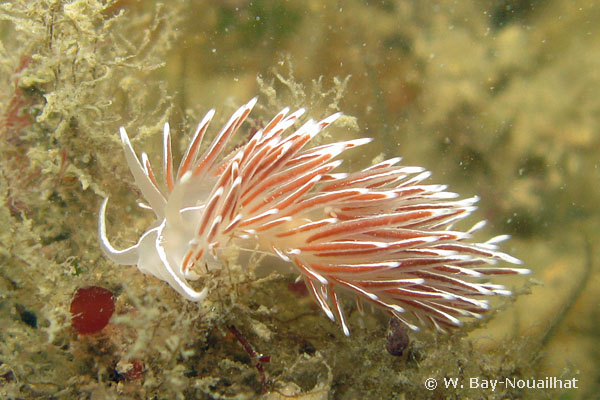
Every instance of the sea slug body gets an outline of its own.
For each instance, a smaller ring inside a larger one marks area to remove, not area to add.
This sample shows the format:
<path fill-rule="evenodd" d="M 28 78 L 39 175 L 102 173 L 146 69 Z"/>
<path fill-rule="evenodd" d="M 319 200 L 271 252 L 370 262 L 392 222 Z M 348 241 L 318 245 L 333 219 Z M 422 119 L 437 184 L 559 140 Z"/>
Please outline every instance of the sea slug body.
<path fill-rule="evenodd" d="M 134 246 L 123 250 L 116 250 L 107 239 L 105 217 L 108 198 L 103 201 L 99 218 L 99 231 L 101 246 L 106 255 L 117 264 L 131 265 L 166 282 L 189 301 L 203 301 L 208 289 L 197 291 L 188 282 L 199 278 L 210 268 L 218 268 L 223 248 L 232 245 L 247 249 L 259 248 L 295 265 L 312 296 L 329 318 L 338 321 L 345 334 L 349 335 L 339 294 L 342 289 L 355 295 L 359 309 L 366 302 L 379 306 L 412 329 L 427 325 L 441 331 L 459 326 L 465 318 L 478 318 L 490 308 L 484 297 L 511 294 L 503 286 L 481 281 L 486 275 L 527 274 L 529 270 L 495 266 L 499 262 L 521 264 L 519 260 L 498 250 L 497 243 L 509 238 L 505 234 L 481 243 L 472 241 L 472 233 L 485 225 L 481 221 L 465 232 L 453 230 L 452 225 L 474 211 L 477 198 L 459 199 L 443 185 L 421 184 L 431 174 L 420 167 L 397 166 L 401 158 L 392 158 L 356 172 L 345 173 L 333 172 L 342 162 L 334 159 L 345 151 L 369 143 L 372 139 L 357 139 L 309 147 L 309 142 L 342 114 L 337 113 L 317 122 L 309 120 L 292 133 L 285 135 L 304 112 L 302 108 L 288 115 L 289 109 L 284 109 L 240 147 L 229 153 L 225 151 L 227 143 L 240 127 L 256 103 L 256 97 L 237 110 L 204 152 L 199 156 L 202 139 L 214 114 L 212 109 L 199 124 L 177 170 L 173 169 L 169 125 L 164 127 L 164 187 L 158 184 L 145 152 L 138 158 L 123 127 L 120 132 L 126 160 L 136 184 L 157 219 Z"/>

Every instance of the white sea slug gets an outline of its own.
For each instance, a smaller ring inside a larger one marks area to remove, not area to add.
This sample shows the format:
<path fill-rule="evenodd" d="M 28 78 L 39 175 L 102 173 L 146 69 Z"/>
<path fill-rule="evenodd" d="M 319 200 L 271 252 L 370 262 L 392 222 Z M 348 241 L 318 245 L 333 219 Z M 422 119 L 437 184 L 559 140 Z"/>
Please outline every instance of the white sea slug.
<path fill-rule="evenodd" d="M 338 292 L 342 289 L 355 295 L 360 310 L 364 301 L 381 307 L 412 329 L 423 325 L 441 329 L 460 326 L 464 317 L 478 317 L 490 307 L 482 297 L 511 294 L 503 286 L 482 281 L 486 275 L 525 274 L 529 270 L 494 266 L 498 261 L 519 264 L 519 260 L 498 250 L 496 244 L 508 238 L 505 234 L 481 243 L 471 241 L 471 234 L 485 224 L 481 221 L 467 232 L 452 230 L 453 223 L 466 217 L 475 209 L 476 197 L 459 200 L 442 185 L 421 184 L 431 174 L 420 167 L 396 166 L 401 158 L 392 158 L 356 172 L 346 173 L 333 172 L 341 163 L 336 157 L 345 151 L 369 143 L 372 139 L 357 139 L 309 147 L 309 142 L 342 114 L 336 113 L 318 122 L 309 120 L 289 135 L 284 135 L 304 112 L 303 108 L 288 115 L 289 109 L 284 109 L 245 143 L 229 154 L 224 151 L 229 140 L 240 127 L 256 103 L 256 98 L 237 110 L 204 153 L 199 157 L 200 143 L 215 112 L 211 109 L 199 124 L 176 173 L 173 169 L 169 125 L 164 126 L 164 189 L 159 185 L 145 153 L 138 160 L 124 127 L 120 132 L 126 160 L 137 186 L 157 218 L 135 246 L 122 250 L 115 249 L 107 239 L 105 221 L 107 198 L 102 205 L 99 218 L 100 245 L 109 258 L 119 264 L 132 265 L 166 282 L 189 301 L 203 301 L 208 289 L 197 291 L 187 281 L 199 279 L 209 266 L 215 268 L 224 248 L 231 245 L 268 252 L 295 265 L 312 296 L 329 318 L 338 321 L 345 334 L 349 334 Z"/>

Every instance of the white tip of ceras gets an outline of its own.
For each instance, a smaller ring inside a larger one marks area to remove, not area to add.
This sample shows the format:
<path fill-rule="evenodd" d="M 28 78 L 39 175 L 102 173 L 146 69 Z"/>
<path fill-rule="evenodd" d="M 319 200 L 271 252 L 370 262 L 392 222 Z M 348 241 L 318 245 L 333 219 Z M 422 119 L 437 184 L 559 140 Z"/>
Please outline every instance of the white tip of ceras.
<path fill-rule="evenodd" d="M 120 136 L 122 143 L 126 145 L 131 146 L 129 138 L 127 133 L 124 127 L 120 127 L 119 132 L 120 132 Z"/>
<path fill-rule="evenodd" d="M 395 158 L 388 159 L 384 161 L 374 164 L 369 167 L 364 170 L 367 171 L 380 168 L 387 168 L 391 167 L 401 161 L 403 159 L 400 157 L 393 157 Z"/>
<path fill-rule="evenodd" d="M 182 176 L 180 179 L 180 183 L 186 183 L 190 180 L 193 175 L 192 171 L 186 171 Z"/>
<path fill-rule="evenodd" d="M 284 118 L 286 114 L 287 115 L 290 110 L 290 107 L 285 107 L 278 113 L 278 115 L 282 115 Z"/>
<path fill-rule="evenodd" d="M 499 235 L 492 238 L 485 242 L 487 244 L 495 244 L 500 243 L 509 239 L 510 239 L 510 235 Z"/>
<path fill-rule="evenodd" d="M 431 172 L 427 171 L 422 167 L 414 166 L 408 166 L 404 167 L 398 167 L 398 171 L 407 174 L 414 174 L 423 172 L 425 174 L 422 174 L 421 180 L 424 179 L 428 178 L 431 174 Z"/>
<path fill-rule="evenodd" d="M 198 126 L 199 130 L 201 128 L 210 122 L 214 116 L 216 111 L 215 109 L 210 109 L 199 124 Z"/>
<path fill-rule="evenodd" d="M 283 253 L 280 249 L 273 245 L 272 248 L 277 255 L 284 261 L 289 262 L 291 262 L 291 259 Z M 301 276 L 298 276 L 298 279 L 301 279 Z"/>
<path fill-rule="evenodd" d="M 329 116 L 318 122 L 318 123 L 322 129 L 326 127 L 340 118 L 343 114 L 342 112 L 338 112 Z"/>
<path fill-rule="evenodd" d="M 257 96 L 253 98 L 245 105 L 246 106 L 244 107 L 250 110 L 254 109 L 253 108 L 256 104 L 258 100 L 258 96 Z"/>
<path fill-rule="evenodd" d="M 495 253 L 498 258 L 506 262 L 518 265 L 520 265 L 524 263 L 519 259 L 509 255 L 505 253 L 498 252 L 496 253 Z M 513 269 L 515 273 L 522 274 L 527 274 L 531 271 L 527 269 Z"/>
<path fill-rule="evenodd" d="M 373 141 L 373 138 L 358 138 L 360 139 L 356 139 L 345 142 L 340 142 L 345 145 L 345 148 L 351 148 L 361 146 L 369 143 Z"/>
<path fill-rule="evenodd" d="M 142 152 L 141 155 L 141 160 L 142 166 L 147 176 L 149 173 L 148 167 L 149 163 L 149 158 L 146 152 Z"/>
<path fill-rule="evenodd" d="M 415 182 L 420 182 L 420 181 L 428 179 L 432 174 L 430 171 L 424 171 L 417 175 L 411 179 Z M 410 173 L 415 173 L 422 169 L 419 167 L 407 167 L 405 172 L 404 170 L 401 172 Z"/>
<path fill-rule="evenodd" d="M 302 116 L 306 111 L 306 109 L 304 108 L 299 108 L 299 109 L 294 112 L 294 113 L 289 116 L 292 117 L 296 119 Z"/>

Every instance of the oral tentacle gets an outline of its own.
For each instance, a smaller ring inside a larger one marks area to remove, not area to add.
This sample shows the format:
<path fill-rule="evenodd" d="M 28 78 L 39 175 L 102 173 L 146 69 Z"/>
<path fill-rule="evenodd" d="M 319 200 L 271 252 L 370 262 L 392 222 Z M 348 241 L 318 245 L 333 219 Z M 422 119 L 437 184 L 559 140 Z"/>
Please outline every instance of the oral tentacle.
<path fill-rule="evenodd" d="M 133 265 L 137 264 L 138 258 L 138 246 L 137 244 L 128 248 L 121 250 L 114 248 L 108 239 L 106 232 L 106 211 L 108 200 L 108 198 L 105 198 L 100 209 L 98 227 L 99 225 L 99 235 L 101 248 L 108 258 L 114 262 L 123 265 Z"/>
<path fill-rule="evenodd" d="M 165 198 L 146 173 L 136 154 L 132 147 L 128 136 L 124 128 L 120 128 L 120 133 L 126 160 L 137 186 L 146 200 L 150 205 L 158 218 L 164 218 L 164 212 L 167 202 Z"/>

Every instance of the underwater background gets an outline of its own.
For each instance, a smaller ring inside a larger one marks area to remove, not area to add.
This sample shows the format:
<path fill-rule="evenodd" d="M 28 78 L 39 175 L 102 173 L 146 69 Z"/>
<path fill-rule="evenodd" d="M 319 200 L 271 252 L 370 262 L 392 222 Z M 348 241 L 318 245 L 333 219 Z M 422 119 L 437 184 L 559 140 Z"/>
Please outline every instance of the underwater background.
<path fill-rule="evenodd" d="M 598 265 L 600 227 L 600 4 L 594 1 L 536 0 L 428 1 L 226 0 L 186 1 L 17 0 L 0 2 L 0 398 L 12 399 L 126 399 L 295 398 L 310 399 L 387 398 L 592 399 L 600 394 L 600 275 Z M 212 278 L 210 298 L 203 304 L 189 303 L 163 282 L 140 273 L 134 266 L 117 266 L 102 255 L 97 238 L 98 211 L 103 198 L 110 196 L 108 234 L 120 248 L 132 245 L 153 219 L 148 212 L 134 205 L 138 197 L 120 145 L 118 127 L 125 126 L 137 151 L 146 151 L 153 164 L 160 163 L 163 123 L 170 122 L 177 163 L 197 122 L 213 107 L 218 110 L 209 132 L 214 135 L 235 109 L 258 94 L 259 101 L 241 134 L 260 128 L 282 107 L 306 107 L 308 116 L 317 119 L 342 110 L 349 118 L 327 130 L 328 140 L 373 136 L 374 142 L 354 153 L 341 167 L 351 171 L 389 157 L 403 156 L 402 164 L 422 166 L 434 173 L 427 183 L 445 184 L 463 197 L 480 196 L 479 208 L 468 222 L 489 221 L 482 236 L 512 235 L 501 249 L 523 261 L 533 274 L 500 281 L 517 294 L 493 303 L 495 310 L 484 320 L 453 333 L 411 332 L 407 349 L 398 357 L 387 352 L 388 316 L 375 310 L 361 315 L 348 300 L 345 304 L 351 332 L 349 339 L 327 319 L 292 276 L 255 274 L 257 268 L 269 268 L 270 259 L 256 255 L 231 262 L 227 273 Z M 83 334 L 73 325 L 71 309 L 76 291 L 91 285 L 113 292 L 114 313 L 99 333 Z M 577 388 L 473 387 L 471 379 L 543 380 L 549 377 L 576 383 Z M 426 388 L 427 378 L 437 379 L 437 388 Z M 464 385 L 442 384 L 454 378 Z"/>

